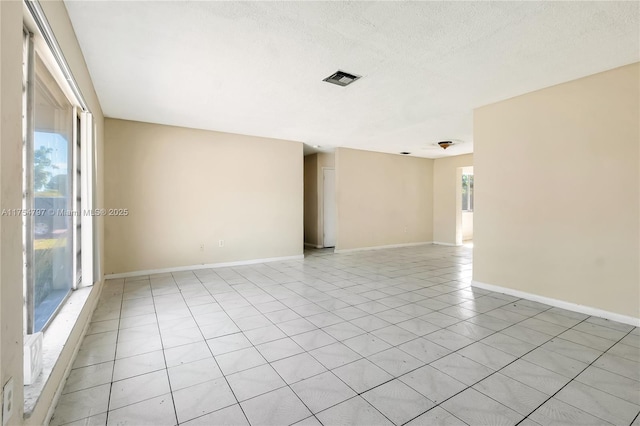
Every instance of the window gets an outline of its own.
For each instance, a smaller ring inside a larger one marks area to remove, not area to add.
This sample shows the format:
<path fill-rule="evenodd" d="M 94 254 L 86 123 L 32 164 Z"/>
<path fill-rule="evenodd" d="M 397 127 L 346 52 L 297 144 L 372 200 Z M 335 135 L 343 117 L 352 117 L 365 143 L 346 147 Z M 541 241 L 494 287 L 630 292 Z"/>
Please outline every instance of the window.
<path fill-rule="evenodd" d="M 462 211 L 473 211 L 474 207 L 474 189 L 473 174 L 463 173 L 462 176 Z"/>
<path fill-rule="evenodd" d="M 92 236 L 83 235 L 83 227 L 92 233 L 90 206 L 82 197 L 93 183 L 86 178 L 92 175 L 91 164 L 84 156 L 91 151 L 92 140 L 90 115 L 82 108 L 66 82 L 62 72 L 45 43 L 37 43 L 35 35 L 25 29 L 25 43 L 23 91 L 24 96 L 23 205 L 24 274 L 26 333 L 31 334 L 44 330 L 72 291 L 82 284 L 92 284 L 93 277 L 92 262 L 83 262 L 87 254 L 93 257 Z M 86 255 L 81 248 L 85 246 Z"/>

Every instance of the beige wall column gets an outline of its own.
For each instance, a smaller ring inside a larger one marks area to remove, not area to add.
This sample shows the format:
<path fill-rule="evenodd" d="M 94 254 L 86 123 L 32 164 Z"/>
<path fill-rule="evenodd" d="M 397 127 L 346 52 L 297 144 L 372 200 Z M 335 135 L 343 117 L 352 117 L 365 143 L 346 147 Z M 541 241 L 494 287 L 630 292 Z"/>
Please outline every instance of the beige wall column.
<path fill-rule="evenodd" d="M 0 5 L 0 91 L 2 95 L 0 99 L 0 209 L 20 209 L 22 200 L 21 178 L 22 174 L 22 36 L 22 2 L 2 1 Z M 23 303 L 22 260 L 22 239 L 21 216 L 1 215 L 0 220 L 0 343 L 1 388 L 12 377 L 14 381 L 14 413 L 8 424 L 22 424 L 23 410 L 22 404 L 23 398 Z"/>

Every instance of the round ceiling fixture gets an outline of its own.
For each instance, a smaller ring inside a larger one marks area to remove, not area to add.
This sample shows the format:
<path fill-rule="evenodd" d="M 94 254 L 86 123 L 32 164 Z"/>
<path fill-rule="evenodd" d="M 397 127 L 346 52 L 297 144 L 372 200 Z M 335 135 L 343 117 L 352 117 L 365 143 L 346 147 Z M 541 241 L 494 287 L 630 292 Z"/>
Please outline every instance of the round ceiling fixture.
<path fill-rule="evenodd" d="M 399 153 L 403 155 L 408 155 L 412 153 L 404 151 Z"/>
<path fill-rule="evenodd" d="M 428 142 L 426 146 L 420 149 L 425 150 L 438 150 L 442 149 L 446 150 L 448 148 L 453 145 L 458 145 L 466 143 L 461 139 L 447 139 L 433 142 Z"/>

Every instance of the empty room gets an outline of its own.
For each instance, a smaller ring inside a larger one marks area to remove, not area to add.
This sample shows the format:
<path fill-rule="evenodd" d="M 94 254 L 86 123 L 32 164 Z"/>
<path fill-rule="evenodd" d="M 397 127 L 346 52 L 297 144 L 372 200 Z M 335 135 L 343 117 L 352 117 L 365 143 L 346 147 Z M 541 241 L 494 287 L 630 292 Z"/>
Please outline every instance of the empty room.
<path fill-rule="evenodd" d="M 6 0 L 0 2 L 0 358 L 2 425 L 253 425 L 472 425 L 640 425 L 640 2 L 177 1 Z"/>

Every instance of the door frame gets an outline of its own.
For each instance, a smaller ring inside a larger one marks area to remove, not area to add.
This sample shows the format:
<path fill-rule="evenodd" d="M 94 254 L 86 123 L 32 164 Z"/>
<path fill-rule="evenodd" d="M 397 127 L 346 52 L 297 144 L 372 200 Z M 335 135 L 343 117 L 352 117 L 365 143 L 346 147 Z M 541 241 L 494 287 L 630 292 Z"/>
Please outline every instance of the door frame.
<path fill-rule="evenodd" d="M 463 221 L 462 217 L 464 213 L 463 214 L 462 207 L 462 175 L 466 173 L 473 175 L 474 170 L 473 166 L 465 166 L 456 168 L 456 226 L 455 241 L 457 246 L 463 245 L 465 240 L 464 241 L 463 228 Z"/>
<path fill-rule="evenodd" d="M 325 179 L 325 170 L 334 170 L 334 198 L 335 196 L 335 167 L 321 167 L 321 174 L 322 178 L 321 180 L 319 194 L 321 194 L 318 205 L 319 209 L 319 232 L 320 236 L 319 240 L 321 248 L 327 247 L 325 244 L 325 219 L 324 201 L 325 195 L 325 187 L 324 183 Z M 337 216 L 336 219 L 336 242 L 337 244 Z M 337 214 L 337 202 L 336 204 L 336 216 Z"/>

